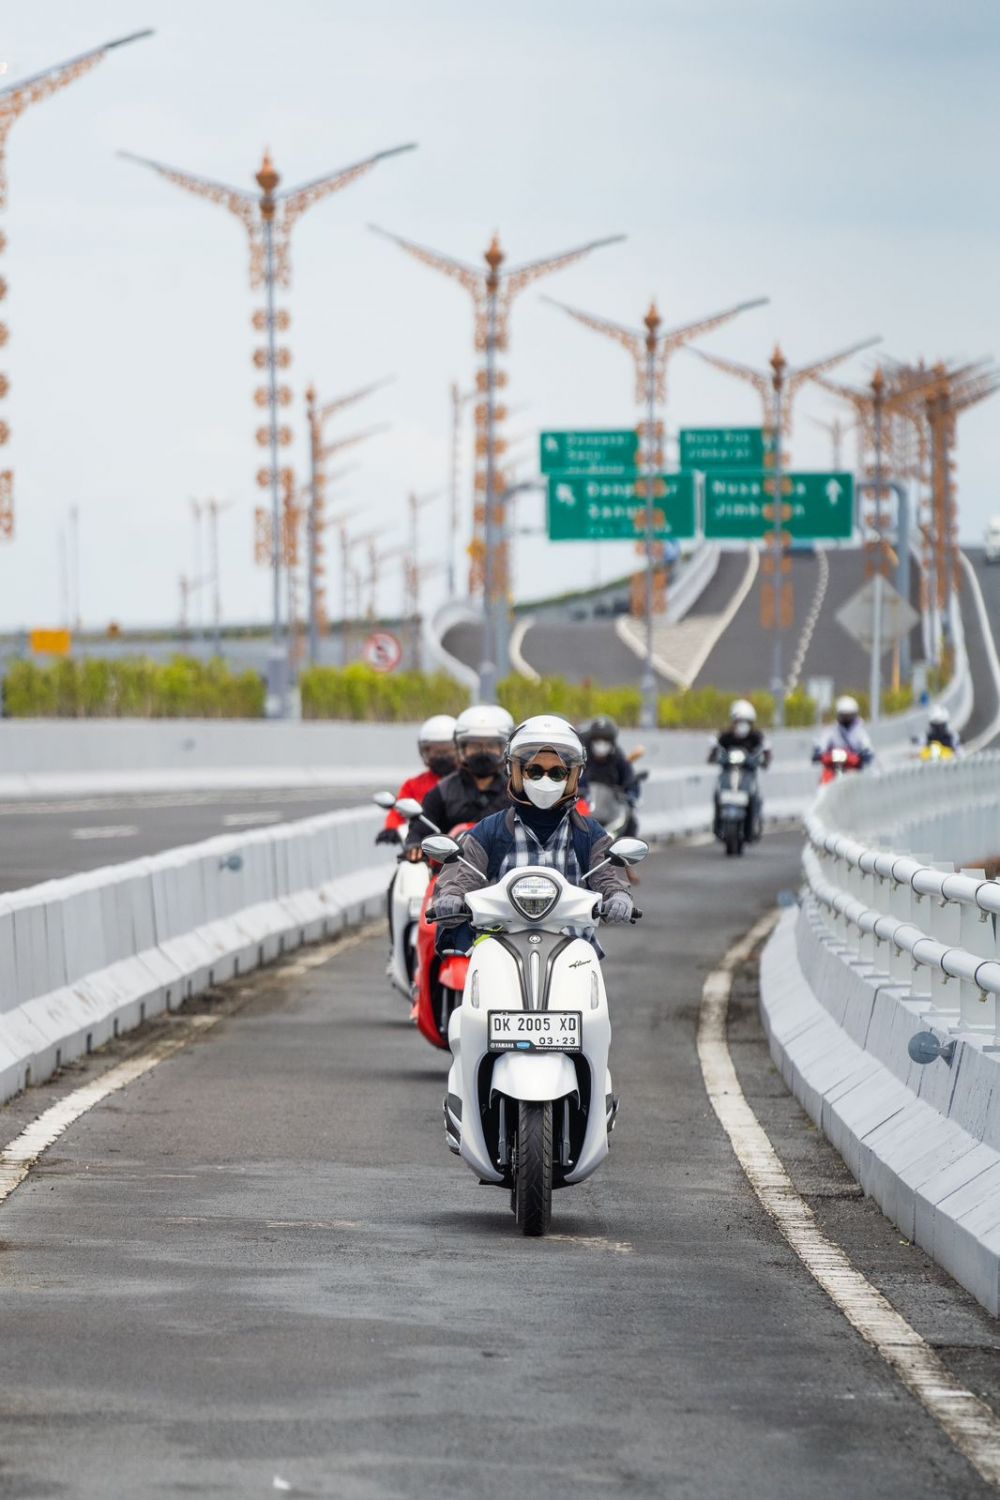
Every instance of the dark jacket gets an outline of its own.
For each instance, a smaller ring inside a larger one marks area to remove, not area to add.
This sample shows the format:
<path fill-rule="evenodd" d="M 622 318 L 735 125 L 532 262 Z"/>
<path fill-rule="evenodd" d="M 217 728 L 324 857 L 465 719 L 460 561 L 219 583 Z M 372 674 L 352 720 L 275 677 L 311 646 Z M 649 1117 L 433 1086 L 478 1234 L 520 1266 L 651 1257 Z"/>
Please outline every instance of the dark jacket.
<path fill-rule="evenodd" d="M 514 845 L 514 820 L 520 810 L 511 807 L 485 819 L 469 832 L 462 844 L 462 856 L 474 869 L 458 862 L 444 866 L 438 881 L 437 891 L 441 894 L 465 896 L 469 892 L 497 882 L 502 863 Z M 570 818 L 573 847 L 582 875 L 605 858 L 611 841 L 604 829 L 592 818 L 583 816 L 574 809 L 565 814 Z M 587 884 L 605 900 L 617 891 L 628 890 L 628 882 L 623 868 L 608 863 Z M 531 826 L 530 813 L 525 821 Z M 476 878 L 479 870 L 484 878 Z"/>
<path fill-rule="evenodd" d="M 709 763 L 714 763 L 720 759 L 720 752 L 727 752 L 734 749 L 742 750 L 749 756 L 761 756 L 764 767 L 769 764 L 771 753 L 765 735 L 758 729 L 752 728 L 745 736 L 737 736 L 730 728 L 720 731 L 708 757 Z"/>
<path fill-rule="evenodd" d="M 444 834 L 448 834 L 452 828 L 461 823 L 477 824 L 485 817 L 507 806 L 507 778 L 503 771 L 497 773 L 486 789 L 479 788 L 474 777 L 463 766 L 443 779 L 425 797 L 422 806 L 427 818 Z M 418 818 L 411 822 L 406 842 L 407 847 L 417 846 L 433 831 Z"/>
<path fill-rule="evenodd" d="M 619 788 L 623 791 L 629 802 L 634 804 L 638 797 L 639 785 L 633 764 L 616 745 L 611 754 L 602 759 L 588 757 L 582 780 L 582 789 L 585 796 L 587 786 L 597 784 L 608 785 Z"/>

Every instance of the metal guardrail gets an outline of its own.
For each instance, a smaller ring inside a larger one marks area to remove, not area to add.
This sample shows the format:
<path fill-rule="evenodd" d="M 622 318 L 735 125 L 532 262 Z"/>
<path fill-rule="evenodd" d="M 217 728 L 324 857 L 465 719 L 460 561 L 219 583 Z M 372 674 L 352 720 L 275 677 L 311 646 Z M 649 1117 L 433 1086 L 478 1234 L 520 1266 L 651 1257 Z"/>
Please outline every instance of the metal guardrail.
<path fill-rule="evenodd" d="M 945 764 L 909 766 L 879 775 L 845 779 L 826 788 L 804 819 L 808 843 L 802 859 L 808 888 L 848 955 L 870 965 L 915 1002 L 925 1020 L 940 1028 L 1000 1042 L 1000 884 L 981 869 L 955 867 L 956 828 L 967 858 L 1000 852 L 1000 755 L 993 754 Z"/>

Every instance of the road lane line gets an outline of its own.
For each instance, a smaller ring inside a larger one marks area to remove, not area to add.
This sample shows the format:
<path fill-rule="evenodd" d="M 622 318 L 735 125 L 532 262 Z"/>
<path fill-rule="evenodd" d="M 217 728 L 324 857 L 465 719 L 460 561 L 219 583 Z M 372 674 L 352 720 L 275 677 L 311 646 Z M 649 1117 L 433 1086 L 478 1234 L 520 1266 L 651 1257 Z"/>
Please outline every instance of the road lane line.
<path fill-rule="evenodd" d="M 79 1118 L 111 1094 L 123 1088 L 178 1052 L 232 1011 L 228 1009 L 216 1012 L 175 1018 L 171 1024 L 178 1029 L 176 1034 L 153 1041 L 144 1051 L 114 1066 L 54 1103 L 27 1126 L 0 1152 L 0 1205 L 4 1202 L 25 1179 L 42 1154 Z M 313 968 L 369 940 L 382 930 L 382 922 L 368 922 L 350 932 L 315 946 L 309 955 L 308 967 Z M 250 986 L 236 992 L 239 999 L 248 998 L 255 990 Z M 271 978 L 281 978 L 284 967 L 278 964 L 271 971 Z"/>
<path fill-rule="evenodd" d="M 71 836 L 74 840 L 83 841 L 100 841 L 130 838 L 136 836 L 139 831 L 137 825 L 109 825 L 107 826 L 85 826 L 72 829 Z"/>
<path fill-rule="evenodd" d="M 540 675 L 527 660 L 523 652 L 524 641 L 528 632 L 536 622 L 534 616 L 526 616 L 517 621 L 509 639 L 508 650 L 511 663 L 518 674 L 531 682 L 537 683 L 542 680 Z"/>
<path fill-rule="evenodd" d="M 17 1188 L 43 1153 L 69 1126 L 106 1097 L 133 1082 L 187 1045 L 195 1035 L 215 1024 L 219 1015 L 187 1017 L 183 1025 L 183 1034 L 159 1039 L 143 1052 L 116 1065 L 56 1102 L 34 1120 L 0 1152 L 0 1204 Z"/>
<path fill-rule="evenodd" d="M 708 1098 L 758 1199 L 805 1266 L 854 1328 L 881 1356 L 986 1482 L 1000 1487 L 1000 1417 L 958 1381 L 919 1334 L 851 1263 L 841 1247 L 829 1239 L 798 1192 L 744 1095 L 727 1045 L 726 1022 L 733 975 L 776 924 L 777 912 L 762 918 L 729 952 L 705 980 L 699 1014 L 697 1051 Z"/>
<path fill-rule="evenodd" d="M 801 633 L 794 660 L 786 681 L 785 694 L 792 695 L 798 686 L 800 678 L 825 599 L 829 581 L 830 572 L 828 556 L 824 548 L 817 546 L 815 549 L 818 561 L 818 579 L 812 602 Z"/>
<path fill-rule="evenodd" d="M 1000 661 L 981 586 L 974 570 L 964 553 L 959 553 L 964 570 L 971 587 L 984 644 L 993 679 L 998 705 L 996 714 L 987 728 L 967 742 L 964 747 L 967 753 L 974 753 L 987 747 L 1000 733 Z"/>

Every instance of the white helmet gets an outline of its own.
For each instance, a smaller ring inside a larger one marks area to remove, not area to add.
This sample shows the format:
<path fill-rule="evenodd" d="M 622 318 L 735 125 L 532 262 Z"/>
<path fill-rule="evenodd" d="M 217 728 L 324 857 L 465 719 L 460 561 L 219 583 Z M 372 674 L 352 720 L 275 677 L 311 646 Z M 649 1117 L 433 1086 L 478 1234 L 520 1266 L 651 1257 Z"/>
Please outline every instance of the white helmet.
<path fill-rule="evenodd" d="M 730 720 L 735 721 L 744 721 L 748 723 L 756 723 L 757 714 L 754 706 L 748 699 L 738 699 L 733 702 L 730 708 Z"/>
<path fill-rule="evenodd" d="M 842 717 L 857 717 L 860 711 L 858 702 L 852 695 L 842 695 L 836 700 L 835 707 L 835 712 L 838 719 Z"/>
<path fill-rule="evenodd" d="M 508 746 L 508 762 L 516 761 L 526 763 L 541 750 L 547 749 L 557 754 L 568 767 L 582 767 L 586 761 L 586 752 L 580 737 L 572 725 L 562 718 L 551 715 L 535 715 L 526 720 L 513 731 Z"/>
<path fill-rule="evenodd" d="M 939 704 L 932 706 L 929 715 L 929 721 L 931 725 L 947 726 L 950 722 L 950 711 L 944 706 Z"/>
<path fill-rule="evenodd" d="M 418 746 L 422 747 L 429 744 L 450 744 L 454 738 L 456 726 L 456 721 L 454 717 L 446 714 L 438 714 L 427 718 L 421 726 L 418 735 Z"/>
<path fill-rule="evenodd" d="M 456 745 L 461 746 L 464 740 L 472 738 L 496 738 L 506 742 L 514 727 L 514 720 L 508 711 L 497 705 L 475 705 L 461 712 L 454 724 L 454 737 Z"/>

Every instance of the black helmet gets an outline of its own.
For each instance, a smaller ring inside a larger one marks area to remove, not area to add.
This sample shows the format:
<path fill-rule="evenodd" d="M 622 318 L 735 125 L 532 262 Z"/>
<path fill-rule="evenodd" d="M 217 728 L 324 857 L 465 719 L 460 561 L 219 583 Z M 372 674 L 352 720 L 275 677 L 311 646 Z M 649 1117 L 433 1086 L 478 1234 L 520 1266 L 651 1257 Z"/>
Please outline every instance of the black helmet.
<path fill-rule="evenodd" d="M 616 722 L 608 716 L 599 716 L 591 721 L 585 732 L 585 736 L 588 741 L 595 740 L 607 740 L 617 744 L 619 730 Z"/>

